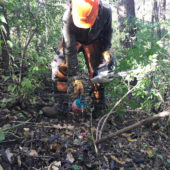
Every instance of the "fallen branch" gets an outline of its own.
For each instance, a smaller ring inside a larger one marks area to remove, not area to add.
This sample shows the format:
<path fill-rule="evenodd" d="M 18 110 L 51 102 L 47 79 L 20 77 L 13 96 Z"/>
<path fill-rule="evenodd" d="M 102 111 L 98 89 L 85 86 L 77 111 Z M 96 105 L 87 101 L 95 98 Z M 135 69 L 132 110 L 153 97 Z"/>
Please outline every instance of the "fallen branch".
<path fill-rule="evenodd" d="M 109 116 L 113 113 L 116 107 L 123 101 L 125 97 L 135 89 L 139 84 L 139 83 L 131 89 L 118 101 L 116 103 L 107 115 L 105 115 L 100 119 L 98 124 L 98 128 L 101 128 L 99 129 L 101 130 L 97 129 L 96 136 L 96 140 L 100 140 L 102 135 L 103 130 L 107 120 L 108 120 Z M 100 127 L 101 122 L 102 124 Z"/>
<path fill-rule="evenodd" d="M 111 134 L 105 137 L 100 139 L 101 140 L 96 141 L 96 144 L 98 144 L 110 139 L 116 136 L 126 132 L 130 130 L 141 126 L 152 122 L 157 120 L 161 118 L 163 118 L 169 116 L 170 116 L 170 108 L 168 108 L 168 110 L 161 112 L 153 116 L 140 121 L 134 124 L 129 126 L 117 131 L 117 132 Z"/>

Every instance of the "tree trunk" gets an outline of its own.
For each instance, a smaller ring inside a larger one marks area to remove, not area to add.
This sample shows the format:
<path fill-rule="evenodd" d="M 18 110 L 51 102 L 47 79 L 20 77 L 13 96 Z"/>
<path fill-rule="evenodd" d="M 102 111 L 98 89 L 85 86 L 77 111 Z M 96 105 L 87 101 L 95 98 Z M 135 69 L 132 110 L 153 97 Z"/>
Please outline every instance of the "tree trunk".
<path fill-rule="evenodd" d="M 10 40 L 10 33 L 9 26 L 8 24 L 6 11 L 3 5 L 1 5 L 1 9 L 0 11 L 5 19 L 6 21 L 6 23 L 2 22 L 4 23 L 2 23 L 6 31 L 6 32 L 2 29 L 0 29 L 0 40 L 2 40 L 1 48 L 2 47 L 1 53 L 2 63 L 2 67 L 4 70 L 4 72 L 7 72 L 9 68 L 9 61 L 10 49 L 7 43 L 8 40 Z"/>
<path fill-rule="evenodd" d="M 126 48 L 133 47 L 133 42 L 132 38 L 135 37 L 136 33 L 134 21 L 135 15 L 135 5 L 134 0 L 122 0 L 118 3 L 118 7 L 117 9 L 119 24 L 120 24 L 119 28 L 120 32 L 125 32 L 126 35 L 127 33 L 129 34 L 125 36 L 125 39 L 123 40 L 121 39 L 120 41 L 122 46 Z"/>
<path fill-rule="evenodd" d="M 154 17 L 157 24 L 158 24 L 157 29 L 157 35 L 160 40 L 161 37 L 161 30 L 159 22 L 160 21 L 159 16 L 160 7 L 160 3 L 159 2 L 159 6 L 157 0 L 154 0 L 154 8 L 153 6 L 154 13 Z"/>
<path fill-rule="evenodd" d="M 163 20 L 165 21 L 166 19 L 166 14 L 165 16 L 166 12 L 166 0 L 162 0 L 161 4 L 162 2 L 161 7 L 161 14 L 160 14 Z"/>

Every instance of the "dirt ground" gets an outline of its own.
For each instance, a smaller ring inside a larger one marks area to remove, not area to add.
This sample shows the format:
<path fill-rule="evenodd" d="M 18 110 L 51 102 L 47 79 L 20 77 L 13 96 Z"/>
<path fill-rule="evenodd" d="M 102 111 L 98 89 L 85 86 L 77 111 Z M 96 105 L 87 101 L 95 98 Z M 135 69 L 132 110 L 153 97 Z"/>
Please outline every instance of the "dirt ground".
<path fill-rule="evenodd" d="M 147 170 L 151 169 L 158 170 L 166 170 L 170 169 L 170 126 L 167 122 L 167 119 L 163 119 L 148 125 L 133 129 L 99 145 L 95 145 L 92 139 L 96 137 L 96 130 L 100 117 L 92 120 L 88 111 L 84 121 L 81 116 L 77 118 L 70 113 L 66 115 L 62 115 L 55 119 L 51 119 L 44 117 L 41 111 L 42 106 L 50 100 L 50 95 L 48 92 L 48 97 L 44 93 L 44 97 L 40 98 L 38 103 L 30 106 L 19 103 L 15 103 L 13 106 L 0 107 L 0 170 L 41 170 L 90 170 L 141 170 L 139 169 Z M 132 111 L 127 111 L 121 118 L 115 113 L 110 117 L 105 126 L 102 136 L 103 138 L 109 134 L 150 116 L 149 114 Z M 1 100 L 5 94 L 4 90 L 1 86 Z"/>

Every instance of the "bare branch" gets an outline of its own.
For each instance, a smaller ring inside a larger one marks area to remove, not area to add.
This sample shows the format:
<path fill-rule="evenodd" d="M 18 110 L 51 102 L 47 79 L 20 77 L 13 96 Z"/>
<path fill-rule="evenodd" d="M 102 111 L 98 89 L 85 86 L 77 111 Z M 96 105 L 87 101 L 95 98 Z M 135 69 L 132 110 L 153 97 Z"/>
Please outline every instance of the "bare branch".
<path fill-rule="evenodd" d="M 166 109 L 168 110 L 159 113 L 153 116 L 140 121 L 134 124 L 129 126 L 117 131 L 117 132 L 111 134 L 97 141 L 96 140 L 96 144 L 98 144 L 110 139 L 116 136 L 126 132 L 130 130 L 141 126 L 152 122 L 158 120 L 158 119 L 170 116 L 170 108 Z"/>
<path fill-rule="evenodd" d="M 101 127 L 100 132 L 98 132 L 99 134 L 99 138 L 100 140 L 103 131 L 104 125 L 105 127 L 106 122 L 109 117 L 113 112 L 116 107 L 121 103 L 123 99 L 137 87 L 140 83 L 138 82 L 136 86 L 135 86 L 131 89 L 118 101 L 116 103 L 107 115 L 104 119 L 104 121 L 98 121 L 103 123 Z M 103 119 L 103 118 L 104 117 L 100 118 Z M 98 127 L 100 127 L 99 124 Z"/>

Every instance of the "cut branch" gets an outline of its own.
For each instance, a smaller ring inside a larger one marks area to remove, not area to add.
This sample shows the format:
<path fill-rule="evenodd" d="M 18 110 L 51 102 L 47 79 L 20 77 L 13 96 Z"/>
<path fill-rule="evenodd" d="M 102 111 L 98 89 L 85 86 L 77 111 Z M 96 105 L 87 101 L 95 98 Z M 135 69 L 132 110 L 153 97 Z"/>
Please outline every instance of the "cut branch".
<path fill-rule="evenodd" d="M 129 126 L 117 131 L 117 132 L 111 134 L 97 141 L 96 140 L 96 144 L 98 144 L 110 139 L 116 136 L 126 132 L 130 130 L 141 126 L 152 122 L 157 120 L 161 118 L 163 118 L 169 116 L 170 116 L 170 108 L 168 108 L 168 110 L 161 112 L 160 113 L 153 116 L 140 121 L 134 124 Z"/>

